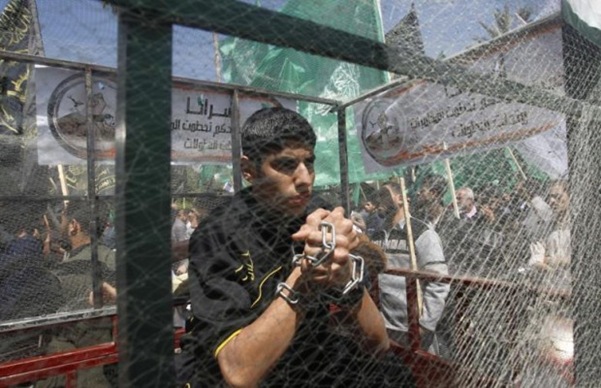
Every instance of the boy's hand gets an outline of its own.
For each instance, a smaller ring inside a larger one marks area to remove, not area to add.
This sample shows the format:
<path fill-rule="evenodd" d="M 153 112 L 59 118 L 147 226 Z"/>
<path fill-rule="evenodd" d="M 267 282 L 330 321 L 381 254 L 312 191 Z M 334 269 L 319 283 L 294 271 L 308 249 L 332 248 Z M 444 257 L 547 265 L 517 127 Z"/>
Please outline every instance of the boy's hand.
<path fill-rule="evenodd" d="M 324 262 L 317 266 L 313 266 L 310 261 L 306 259 L 302 260 L 301 265 L 302 272 L 308 275 L 313 282 L 326 288 L 344 286 L 351 279 L 351 265 L 349 261 L 349 252 L 357 246 L 359 242 L 357 234 L 353 227 L 353 222 L 344 217 L 344 210 L 341 206 L 330 212 L 320 208 L 308 216 L 306 222 L 297 233 L 291 237 L 296 241 L 305 241 L 304 253 L 309 256 L 318 257 L 324 254 L 323 249 L 323 236 L 320 227 L 322 222 L 328 222 L 334 226 L 335 233 L 335 248 Z M 326 241 L 332 241 L 332 234 L 328 232 L 326 236 Z"/>

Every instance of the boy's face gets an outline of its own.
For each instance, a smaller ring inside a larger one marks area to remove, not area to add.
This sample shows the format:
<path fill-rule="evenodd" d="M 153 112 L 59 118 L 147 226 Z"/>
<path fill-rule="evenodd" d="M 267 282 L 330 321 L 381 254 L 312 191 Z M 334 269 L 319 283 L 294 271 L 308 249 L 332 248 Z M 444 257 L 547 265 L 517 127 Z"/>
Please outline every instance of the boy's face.
<path fill-rule="evenodd" d="M 243 156 L 243 167 L 245 178 L 252 183 L 252 192 L 256 198 L 276 211 L 284 215 L 295 216 L 303 215 L 311 197 L 313 185 L 315 178 L 314 165 L 315 157 L 313 151 L 299 142 L 291 141 L 280 151 L 266 155 L 260 164 L 254 164 Z"/>

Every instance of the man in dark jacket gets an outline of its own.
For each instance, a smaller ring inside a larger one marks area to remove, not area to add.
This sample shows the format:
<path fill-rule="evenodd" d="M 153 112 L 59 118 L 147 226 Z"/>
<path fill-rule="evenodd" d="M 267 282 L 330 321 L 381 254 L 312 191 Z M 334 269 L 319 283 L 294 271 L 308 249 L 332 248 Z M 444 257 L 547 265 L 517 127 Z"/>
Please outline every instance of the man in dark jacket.
<path fill-rule="evenodd" d="M 295 112 L 282 108 L 267 108 L 252 114 L 242 129 L 242 169 L 245 179 L 253 185 L 237 194 L 228 205 L 218 208 L 193 234 L 191 240 L 190 286 L 193 316 L 183 343 L 185 381 L 192 387 L 229 385 L 236 386 L 373 386 L 377 372 L 367 383 L 366 379 L 377 365 L 373 357 L 352 357 L 360 348 L 375 357 L 388 349 L 388 340 L 382 318 L 365 288 L 362 278 L 353 273 L 353 265 L 361 264 L 348 253 L 359 243 L 351 222 L 345 218 L 341 207 L 330 211 L 322 208 L 312 211 L 315 135 L 309 123 Z M 331 326 L 330 306 L 335 305 L 349 314 L 345 322 L 355 334 L 354 341 Z M 329 253 L 322 263 L 316 261 Z"/>

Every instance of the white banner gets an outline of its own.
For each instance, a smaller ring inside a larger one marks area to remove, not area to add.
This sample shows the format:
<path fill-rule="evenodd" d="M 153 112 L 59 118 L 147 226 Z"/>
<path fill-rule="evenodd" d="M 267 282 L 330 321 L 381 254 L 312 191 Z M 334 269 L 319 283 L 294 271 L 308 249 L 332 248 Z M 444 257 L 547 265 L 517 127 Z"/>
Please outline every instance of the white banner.
<path fill-rule="evenodd" d="M 38 139 L 38 156 L 39 164 L 46 165 L 64 164 L 69 165 L 87 163 L 87 124 L 86 117 L 87 103 L 84 72 L 52 68 L 36 68 L 36 96 Z M 211 90 L 175 82 L 172 93 L 172 113 L 170 130 L 172 134 L 172 160 L 176 163 L 230 163 L 232 158 L 231 152 L 232 146 L 231 132 L 232 92 Z M 95 138 L 96 160 L 114 163 L 115 155 L 115 141 L 116 84 L 113 78 L 94 75 L 91 95 L 89 102 L 92 108 Z M 266 106 L 284 106 L 295 111 L 296 101 L 270 97 L 252 96 L 241 93 L 239 101 L 241 124 L 254 112 Z"/>
<path fill-rule="evenodd" d="M 459 90 L 422 80 L 405 85 L 372 99 L 366 100 L 357 110 L 357 122 L 362 123 L 359 133 L 363 147 L 366 167 L 372 167 L 372 171 L 382 170 L 373 163 L 385 166 L 419 164 L 433 161 L 438 158 L 503 146 L 548 130 L 560 124 L 562 119 L 561 114 L 544 109 L 517 103 L 507 103 L 495 98 L 473 93 L 464 93 Z"/>
<path fill-rule="evenodd" d="M 563 142 L 563 147 L 551 155 L 546 151 L 536 160 L 553 159 L 561 165 L 553 166 L 553 176 L 567 169 L 567 156 L 565 144 L 565 117 L 560 113 L 526 104 L 508 102 L 489 96 L 466 92 L 425 80 L 413 80 L 356 105 L 357 136 L 360 140 L 366 172 L 382 171 L 389 167 L 427 163 L 440 158 L 483 151 L 508 145 L 526 139 L 540 139 L 552 137 L 550 145 Z M 561 29 L 555 28 L 551 30 L 535 31 L 509 51 L 496 51 L 492 44 L 485 56 L 465 55 L 454 60 L 476 73 L 486 74 L 491 77 L 499 77 L 561 94 L 563 85 Z M 541 147 L 530 147 L 530 152 Z M 531 155 L 523 155 L 526 160 Z"/>

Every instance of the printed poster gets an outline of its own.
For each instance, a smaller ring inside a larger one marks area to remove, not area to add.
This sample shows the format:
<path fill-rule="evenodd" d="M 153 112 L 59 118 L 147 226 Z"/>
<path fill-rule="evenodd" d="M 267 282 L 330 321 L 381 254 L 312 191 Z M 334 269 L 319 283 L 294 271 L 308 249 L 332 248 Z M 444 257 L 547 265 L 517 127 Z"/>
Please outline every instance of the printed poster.
<path fill-rule="evenodd" d="M 116 79 L 112 76 L 94 75 L 92 79 L 92 88 L 89 99 L 86 92 L 84 72 L 80 71 L 43 67 L 37 67 L 36 72 L 36 98 L 38 137 L 38 159 L 40 165 L 55 165 L 59 164 L 72 165 L 87 163 L 87 105 L 91 106 L 95 148 L 95 157 L 98 162 L 115 163 L 115 140 L 117 96 Z M 172 135 L 172 159 L 174 163 L 230 163 L 232 146 L 231 129 L 232 117 L 232 92 L 209 89 L 177 82 L 172 87 L 172 114 L 170 128 Z M 293 100 L 239 93 L 240 122 L 242 123 L 255 111 L 267 106 L 284 106 L 295 111 L 297 102 Z"/>

